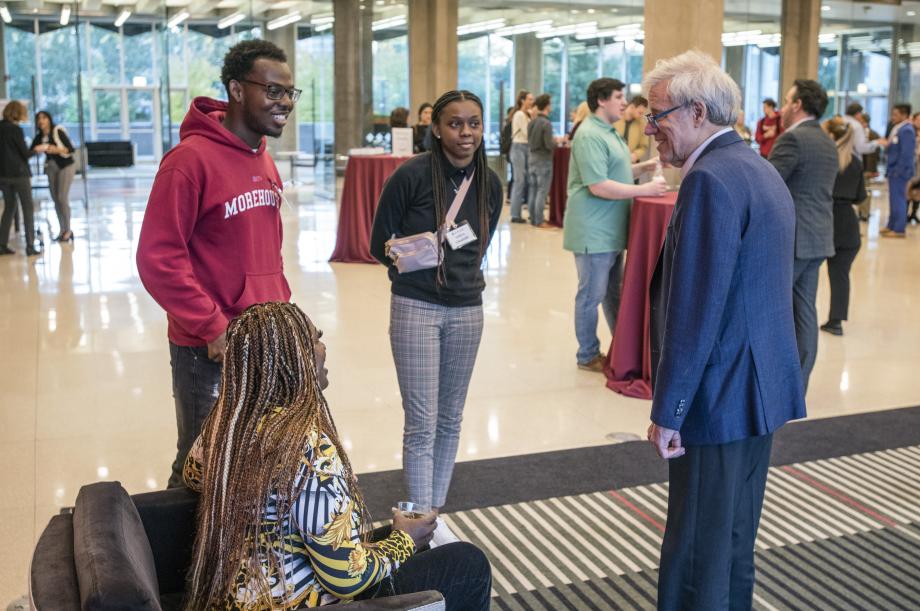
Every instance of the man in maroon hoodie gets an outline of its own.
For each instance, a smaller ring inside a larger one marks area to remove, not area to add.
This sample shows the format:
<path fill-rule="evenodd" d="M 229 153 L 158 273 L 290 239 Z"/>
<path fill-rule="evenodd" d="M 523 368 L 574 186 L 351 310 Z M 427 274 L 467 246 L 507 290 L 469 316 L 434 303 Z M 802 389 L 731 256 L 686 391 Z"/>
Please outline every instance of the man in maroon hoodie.
<path fill-rule="evenodd" d="M 152 297 L 166 310 L 178 433 L 177 452 L 168 487 L 182 486 L 182 469 L 187 454 L 217 397 L 227 324 L 252 303 L 289 300 L 290 290 L 282 269 L 281 178 L 266 148 L 265 136 L 279 137 L 301 91 L 293 88 L 293 77 L 284 52 L 273 44 L 259 39 L 237 43 L 225 56 L 221 77 L 228 94 L 228 103 L 203 97 L 195 98 L 181 127 L 179 144 L 162 159 L 149 199 L 138 243 L 137 264 L 141 280 Z"/>
<path fill-rule="evenodd" d="M 757 122 L 755 136 L 755 140 L 758 144 L 761 157 L 768 158 L 774 144 L 783 131 L 780 114 L 776 111 L 777 103 L 771 98 L 766 98 L 763 102 L 764 117 Z"/>

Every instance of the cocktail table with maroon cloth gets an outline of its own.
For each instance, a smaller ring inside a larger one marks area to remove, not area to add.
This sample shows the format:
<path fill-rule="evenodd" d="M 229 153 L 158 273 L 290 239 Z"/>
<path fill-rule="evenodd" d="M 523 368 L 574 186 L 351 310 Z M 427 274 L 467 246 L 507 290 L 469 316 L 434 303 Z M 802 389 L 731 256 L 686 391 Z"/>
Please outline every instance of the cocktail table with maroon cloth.
<path fill-rule="evenodd" d="M 630 226 L 621 300 L 613 341 L 609 351 L 605 373 L 607 377 L 607 387 L 626 396 L 647 399 L 652 398 L 651 379 L 650 339 L 649 331 L 650 319 L 649 287 L 665 237 L 668 224 L 677 199 L 677 192 L 670 192 L 661 197 L 645 197 L 635 198 L 631 212 Z"/>
<path fill-rule="evenodd" d="M 398 166 L 409 158 L 389 155 L 349 156 L 345 171 L 335 249 L 330 258 L 332 262 L 376 263 L 369 250 L 372 225 L 377 203 L 385 182 Z"/>
<path fill-rule="evenodd" d="M 567 184 L 571 149 L 567 147 L 556 147 L 554 150 L 552 167 L 553 171 L 550 189 L 550 207 L 548 221 L 552 226 L 563 227 L 564 215 L 567 198 Z"/>

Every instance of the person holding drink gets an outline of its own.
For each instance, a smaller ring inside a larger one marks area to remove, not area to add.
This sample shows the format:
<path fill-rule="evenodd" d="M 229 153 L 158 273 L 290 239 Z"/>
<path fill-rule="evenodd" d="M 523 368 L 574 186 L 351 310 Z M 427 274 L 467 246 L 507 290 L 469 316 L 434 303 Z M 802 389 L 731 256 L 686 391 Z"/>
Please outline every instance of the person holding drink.
<path fill-rule="evenodd" d="M 252 305 L 229 324 L 219 398 L 186 459 L 184 476 L 187 486 L 200 492 L 197 534 L 192 556 L 188 608 L 250 608 L 297 609 L 337 603 L 340 599 L 360 599 L 433 590 L 443 594 L 447 609 L 488 609 L 491 587 L 489 560 L 471 543 L 458 542 L 423 551 L 435 527 L 436 513 L 408 517 L 394 509 L 392 525 L 371 532 L 369 514 L 323 393 L 329 382 L 322 333 L 296 305 L 279 301 Z"/>

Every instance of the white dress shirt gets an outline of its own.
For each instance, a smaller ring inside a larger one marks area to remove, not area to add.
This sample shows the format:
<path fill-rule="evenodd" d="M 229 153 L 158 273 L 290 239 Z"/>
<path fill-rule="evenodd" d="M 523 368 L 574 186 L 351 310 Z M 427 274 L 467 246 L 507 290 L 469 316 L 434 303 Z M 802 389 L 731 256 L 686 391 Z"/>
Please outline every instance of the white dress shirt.
<path fill-rule="evenodd" d="M 681 168 L 681 178 L 683 179 L 688 173 L 699 156 L 712 141 L 724 134 L 735 130 L 731 125 L 722 129 L 712 135 L 701 144 L 699 145 L 685 162 Z"/>
<path fill-rule="evenodd" d="M 864 155 L 872 153 L 878 148 L 878 143 L 874 141 L 869 141 L 868 138 L 867 130 L 857 118 L 848 115 L 843 117 L 844 120 L 853 131 L 853 148 L 856 153 L 860 155 Z"/>

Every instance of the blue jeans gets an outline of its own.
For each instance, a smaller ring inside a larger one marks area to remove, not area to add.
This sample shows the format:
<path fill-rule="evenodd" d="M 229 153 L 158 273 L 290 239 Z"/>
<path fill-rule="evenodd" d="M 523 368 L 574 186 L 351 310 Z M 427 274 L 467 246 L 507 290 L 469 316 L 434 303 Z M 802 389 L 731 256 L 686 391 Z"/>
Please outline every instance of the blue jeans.
<path fill-rule="evenodd" d="M 552 159 L 541 159 L 531 155 L 529 159 L 528 176 L 528 207 L 530 224 L 539 225 L 544 222 L 544 209 L 552 178 Z"/>
<path fill-rule="evenodd" d="M 222 364 L 209 360 L 206 346 L 195 347 L 179 346 L 170 342 L 170 351 L 172 375 L 172 384 L 175 406 L 178 433 L 177 446 L 177 454 L 167 486 L 170 488 L 184 486 L 182 475 L 186 456 L 201 430 L 204 421 L 217 400 L 222 368 Z"/>
<path fill-rule="evenodd" d="M 515 219 L 522 219 L 522 208 L 526 198 L 526 194 L 528 178 L 528 169 L 529 145 L 524 143 L 513 143 L 510 152 L 510 158 L 512 166 L 512 170 L 513 182 L 510 196 L 511 210 L 511 217 Z"/>
<path fill-rule="evenodd" d="M 597 306 L 602 304 L 605 317 L 612 334 L 614 330 L 620 301 L 622 278 L 622 250 L 604 253 L 589 254 L 575 253 L 575 262 L 578 275 L 578 288 L 575 301 L 575 331 L 579 346 L 576 357 L 579 364 L 586 364 L 600 354 L 600 342 L 597 336 L 598 315 Z"/>

